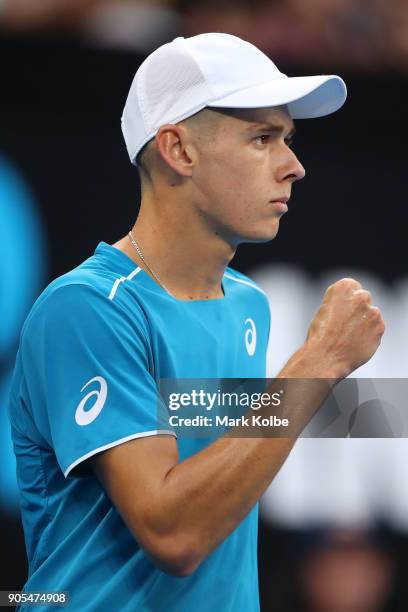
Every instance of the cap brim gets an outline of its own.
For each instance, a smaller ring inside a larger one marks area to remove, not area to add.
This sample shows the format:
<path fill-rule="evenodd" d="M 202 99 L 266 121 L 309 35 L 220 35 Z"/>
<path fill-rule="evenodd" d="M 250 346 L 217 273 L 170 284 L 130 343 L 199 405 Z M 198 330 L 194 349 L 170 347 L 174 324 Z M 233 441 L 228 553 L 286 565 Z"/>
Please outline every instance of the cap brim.
<path fill-rule="evenodd" d="M 315 76 L 280 78 L 266 83 L 241 90 L 210 103 L 210 107 L 239 108 L 263 108 L 287 105 L 289 113 L 293 119 L 315 118 L 331 114 L 338 110 L 345 102 L 347 95 L 347 89 L 345 83 L 338 75 L 319 75 Z"/>

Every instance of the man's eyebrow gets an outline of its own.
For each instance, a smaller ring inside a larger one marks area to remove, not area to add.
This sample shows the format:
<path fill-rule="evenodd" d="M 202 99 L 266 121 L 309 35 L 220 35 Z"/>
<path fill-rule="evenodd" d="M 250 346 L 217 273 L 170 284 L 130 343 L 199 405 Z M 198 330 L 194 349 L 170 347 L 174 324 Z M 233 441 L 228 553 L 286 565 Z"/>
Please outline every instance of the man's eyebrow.
<path fill-rule="evenodd" d="M 280 125 L 264 122 L 266 123 L 253 124 L 246 129 L 249 131 L 262 131 L 274 133 L 280 133 L 284 131 L 285 127 L 281 124 Z M 296 131 L 295 126 L 292 126 L 291 131 L 287 134 L 286 138 L 291 138 L 295 135 Z"/>

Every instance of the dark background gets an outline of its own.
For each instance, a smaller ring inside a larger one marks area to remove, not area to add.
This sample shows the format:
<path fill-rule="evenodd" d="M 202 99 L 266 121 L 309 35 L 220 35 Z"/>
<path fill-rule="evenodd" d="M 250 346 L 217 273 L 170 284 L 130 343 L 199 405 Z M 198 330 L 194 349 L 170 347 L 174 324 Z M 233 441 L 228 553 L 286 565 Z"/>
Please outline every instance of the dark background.
<path fill-rule="evenodd" d="M 49 247 L 49 280 L 78 264 L 92 252 L 99 241 L 114 242 L 128 231 L 137 216 L 139 195 L 138 173 L 129 163 L 120 128 L 120 116 L 131 81 L 142 58 L 130 53 L 92 49 L 84 44 L 62 37 L 3 34 L 0 40 L 1 73 L 0 90 L 0 150 L 20 169 L 39 203 Z M 363 75 L 342 69 L 341 74 L 349 87 L 349 98 L 343 109 L 332 117 L 297 122 L 295 149 L 307 172 L 307 177 L 295 187 L 289 213 L 282 222 L 280 234 L 272 244 L 241 246 L 231 265 L 246 273 L 258 264 L 278 261 L 296 264 L 314 276 L 332 266 L 365 268 L 390 284 L 407 273 L 406 239 L 408 226 L 406 154 L 407 96 L 406 77 L 396 72 Z M 261 524 L 259 543 L 261 593 L 264 611 L 291 612 L 295 610 L 295 578 L 299 548 L 299 534 Z M 27 573 L 23 536 L 19 519 L 0 514 L 0 539 L 2 546 L 0 589 L 22 589 Z M 392 533 L 388 543 L 399 568 L 388 609 L 397 612 L 408 609 L 405 575 L 408 561 L 407 535 Z M 291 74 L 307 74 L 310 70 L 280 63 L 280 69 Z M 30 240 L 21 227 L 21 240 Z"/>
<path fill-rule="evenodd" d="M 79 263 L 101 239 L 112 242 L 124 235 L 137 215 L 139 191 L 137 170 L 129 163 L 120 128 L 120 117 L 131 81 L 142 58 L 131 54 L 93 50 L 72 42 L 27 37 L 0 40 L 0 52 L 3 59 L 0 127 L 1 147 L 22 170 L 40 202 L 50 245 L 52 278 Z M 406 201 L 407 160 L 406 149 L 408 102 L 406 76 L 390 74 L 363 76 L 349 75 L 342 70 L 341 74 L 348 85 L 349 99 L 337 115 L 318 119 L 298 121 L 295 150 L 306 169 L 306 178 L 295 187 L 289 213 L 282 222 L 282 229 L 274 242 L 263 245 L 242 245 L 232 264 L 244 272 L 259 262 L 279 261 L 295 263 L 315 273 L 330 266 L 360 266 L 391 282 L 406 273 L 405 245 L 408 216 Z M 281 70 L 300 75 L 309 72 L 280 64 Z"/>

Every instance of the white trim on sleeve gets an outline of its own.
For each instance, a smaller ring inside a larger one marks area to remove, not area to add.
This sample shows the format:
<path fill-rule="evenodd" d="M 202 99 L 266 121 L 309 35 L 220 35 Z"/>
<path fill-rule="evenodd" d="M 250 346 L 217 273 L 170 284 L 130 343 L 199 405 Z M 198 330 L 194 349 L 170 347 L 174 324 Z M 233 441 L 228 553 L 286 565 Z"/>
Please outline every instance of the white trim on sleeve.
<path fill-rule="evenodd" d="M 143 432 L 130 435 L 105 445 L 97 448 L 87 453 L 76 460 L 68 467 L 64 473 L 65 479 L 73 469 L 82 462 L 94 455 L 98 453 L 121 444 L 133 439 L 153 436 L 158 435 L 171 435 L 177 437 L 173 431 L 169 430 L 153 430 L 151 431 Z"/>

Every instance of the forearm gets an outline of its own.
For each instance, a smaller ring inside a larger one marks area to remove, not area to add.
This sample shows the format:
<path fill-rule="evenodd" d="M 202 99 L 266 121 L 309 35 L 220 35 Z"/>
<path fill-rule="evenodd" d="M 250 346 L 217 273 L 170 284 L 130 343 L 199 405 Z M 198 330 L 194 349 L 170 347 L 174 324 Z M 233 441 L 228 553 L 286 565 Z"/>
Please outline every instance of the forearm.
<path fill-rule="evenodd" d="M 186 549 L 195 549 L 198 562 L 202 560 L 238 526 L 261 496 L 276 474 L 291 450 L 295 440 L 287 438 L 244 438 L 222 437 L 204 450 L 174 467 L 167 476 L 160 496 L 168 518 L 165 523 L 161 523 L 161 529 L 168 529 L 178 534 L 186 541 Z"/>
<path fill-rule="evenodd" d="M 301 393 L 296 393 L 296 384 L 288 385 L 289 391 L 285 405 L 285 416 L 293 420 L 289 438 L 282 432 L 279 437 L 240 437 L 236 428 L 197 454 L 174 466 L 166 475 L 156 497 L 158 512 L 150 515 L 150 520 L 155 521 L 162 534 L 176 533 L 186 541 L 186 548 L 195 549 L 198 562 L 231 533 L 245 517 L 274 478 L 293 446 L 297 437 L 326 397 L 330 385 L 322 382 L 301 389 Z M 316 368 L 315 362 L 309 359 L 302 348 L 292 358 L 277 377 L 282 378 L 303 379 L 316 376 L 318 370 L 320 375 L 333 376 L 332 372 L 321 367 Z M 276 389 L 271 388 L 267 391 L 271 393 Z"/>

